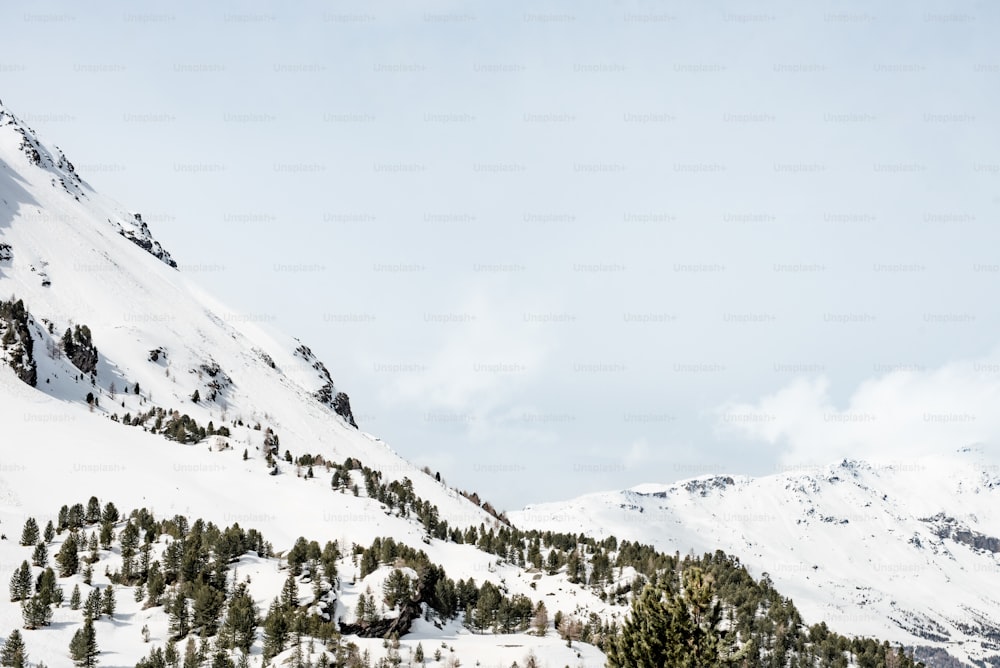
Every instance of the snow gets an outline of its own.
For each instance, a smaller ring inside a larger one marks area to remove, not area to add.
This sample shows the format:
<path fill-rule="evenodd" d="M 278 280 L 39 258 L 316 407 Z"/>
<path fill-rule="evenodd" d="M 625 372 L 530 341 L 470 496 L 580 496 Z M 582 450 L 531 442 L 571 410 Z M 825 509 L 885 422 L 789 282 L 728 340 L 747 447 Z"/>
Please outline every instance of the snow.
<path fill-rule="evenodd" d="M 533 505 L 508 515 L 520 527 L 584 533 L 600 537 L 609 535 L 650 544 L 663 551 L 700 554 L 720 549 L 738 557 L 756 578 L 768 573 L 780 593 L 793 599 L 808 624 L 826 621 L 830 628 L 841 633 L 873 636 L 908 645 L 937 645 L 960 658 L 981 658 L 996 654 L 989 640 L 968 630 L 981 614 L 988 628 L 1000 625 L 1000 600 L 983 580 L 1000 572 L 999 555 L 936 535 L 941 522 L 929 521 L 939 513 L 955 519 L 958 526 L 985 536 L 1000 537 L 1000 480 L 997 466 L 982 452 L 965 450 L 947 455 L 929 456 L 904 462 L 846 462 L 808 471 L 791 471 L 758 478 L 732 476 L 730 484 L 722 484 L 720 476 L 706 476 L 669 485 L 644 484 L 625 491 L 592 494 L 571 501 Z M 930 630 L 940 626 L 950 638 L 937 644 L 919 636 L 920 629 Z"/>
<path fill-rule="evenodd" d="M 85 503 L 91 495 L 114 502 L 123 514 L 144 506 L 160 518 L 176 514 L 260 530 L 279 554 L 289 549 L 300 535 L 319 542 L 338 541 L 345 553 L 382 535 L 424 551 L 454 579 L 488 580 L 535 601 L 544 599 L 551 612 L 580 606 L 609 615 L 614 612 L 591 593 L 569 583 L 563 575 L 547 576 L 532 585 L 532 576 L 470 546 L 431 540 L 417 521 L 399 517 L 371 498 L 331 490 L 329 472 L 317 465 L 312 480 L 281 460 L 279 475 L 269 476 L 262 447 L 264 430 L 270 426 L 280 437 L 280 453 L 317 454 L 338 464 L 350 456 L 383 473 L 383 482 L 410 478 L 416 495 L 433 504 L 451 527 L 497 526 L 496 519 L 400 456 L 375 436 L 354 428 L 312 396 L 324 381 L 312 362 L 295 353 L 301 342 L 267 330 L 266 304 L 259 313 L 235 313 L 206 294 L 194 281 L 120 234 L 122 229 L 140 232 L 133 212 L 96 192 L 68 170 L 56 149 L 37 139 L 11 114 L 0 106 L 0 241 L 11 246 L 12 259 L 0 262 L 0 295 L 22 299 L 31 313 L 38 375 L 37 390 L 22 383 L 5 364 L 0 364 L 0 528 L 0 582 L 6 582 L 32 549 L 17 544 L 25 518 L 34 516 L 43 528 L 63 504 Z M 603 666 L 603 656 L 593 646 L 567 647 L 552 630 L 548 636 L 472 634 L 454 623 L 440 630 L 421 621 L 401 643 L 406 650 L 422 641 L 431 666 L 434 649 L 445 642 L 444 658 L 457 655 L 464 665 L 508 665 L 533 650 L 544 665 Z M 103 667 L 130 666 L 149 651 L 139 632 L 147 624 L 154 644 L 165 641 L 168 621 L 161 608 L 142 610 L 133 599 L 134 588 L 118 586 L 116 619 L 95 622 Z M 147 411 L 154 406 L 178 409 L 202 425 L 229 426 L 232 435 L 184 445 L 110 419 Z M 82 618 L 68 607 L 69 595 L 81 576 L 59 579 L 67 600 L 48 628 L 23 632 L 32 661 L 55 667 L 68 665 L 67 646 Z M 251 577 L 251 590 L 263 614 L 287 576 L 279 560 L 244 556 L 236 568 L 240 578 Z M 58 343 L 67 327 L 86 324 L 101 355 L 93 384 L 60 353 Z M 347 615 L 367 585 L 379 599 L 385 567 L 356 583 L 357 570 L 347 555 L 341 563 L 338 614 Z M 22 622 L 18 605 L 0 602 L 0 642 Z M 201 367 L 215 363 L 228 379 L 215 402 L 207 401 L 209 376 Z M 26 132 L 53 162 L 34 165 L 19 147 Z M 116 555 L 104 553 L 94 586 L 106 586 L 103 564 L 115 565 Z M 354 640 L 378 657 L 386 652 L 381 640 Z M 87 406 L 86 393 L 97 395 L 98 406 Z M 61 541 L 49 546 L 50 563 Z M 196 405 L 190 398 L 196 389 L 203 399 Z M 261 645 L 257 641 L 254 658 L 259 666 Z M 166 351 L 152 362 L 150 350 Z M 299 584 L 305 602 L 309 585 Z"/>
<path fill-rule="evenodd" d="M 302 342 L 268 330 L 266 303 L 256 313 L 236 313 L 205 293 L 197 283 L 120 234 L 121 229 L 144 235 L 132 211 L 97 193 L 71 172 L 58 150 L 38 141 L 44 159 L 37 166 L 20 147 L 28 129 L 0 106 L 0 242 L 10 245 L 12 258 L 0 261 L 0 298 L 22 298 L 33 317 L 38 389 L 28 387 L 0 363 L 0 533 L 0 582 L 5 582 L 32 550 L 16 544 L 25 518 L 33 516 L 43 527 L 62 505 L 86 501 L 93 494 L 124 511 L 145 506 L 160 517 L 176 514 L 260 530 L 280 554 L 299 538 L 339 542 L 345 553 L 382 535 L 424 551 L 454 579 L 490 580 L 507 591 L 545 602 L 549 612 L 595 612 L 604 619 L 621 619 L 626 609 L 601 602 L 590 590 L 569 583 L 563 575 L 543 576 L 504 563 L 472 546 L 429 540 L 418 522 L 397 516 L 373 499 L 330 490 L 330 474 L 319 465 L 312 480 L 280 461 L 281 474 L 269 476 L 262 447 L 266 427 L 280 436 L 280 453 L 317 454 L 337 463 L 351 457 L 384 474 L 384 481 L 411 479 L 416 495 L 434 504 L 451 527 L 496 526 L 496 519 L 401 457 L 375 436 L 354 428 L 312 396 L 325 381 L 312 362 L 295 353 Z M 558 503 L 533 505 L 510 515 L 517 526 L 642 541 L 669 553 L 726 551 L 739 557 L 756 577 L 768 573 L 781 593 L 794 599 L 807 623 L 826 621 L 834 631 L 943 647 L 959 658 L 978 659 L 994 654 L 984 638 L 1000 624 L 1000 601 L 987 585 L 1000 571 L 997 555 L 957 542 L 942 517 L 954 518 L 954 527 L 989 537 L 1000 537 L 1000 468 L 981 451 L 966 451 L 899 462 L 849 462 L 756 478 L 707 476 L 672 484 L 647 484 Z M 508 666 L 533 651 L 543 666 L 603 666 L 601 652 L 587 645 L 566 646 L 551 629 L 547 636 L 473 634 L 456 622 L 439 628 L 420 619 L 400 646 L 404 660 L 419 641 L 429 661 L 437 648 L 467 664 Z M 102 666 L 130 666 L 149 651 L 138 630 L 147 623 L 155 644 L 167 636 L 163 609 L 141 610 L 128 587 L 120 587 L 116 619 L 96 622 Z M 203 425 L 229 426 L 232 435 L 184 445 L 111 420 L 155 407 L 175 408 Z M 33 661 L 61 667 L 80 615 L 63 606 L 48 629 L 23 632 Z M 68 326 L 87 324 L 101 356 L 93 385 L 58 352 L 58 341 Z M 237 567 L 264 613 L 286 577 L 279 560 L 244 556 Z M 357 568 L 348 555 L 341 561 L 337 614 L 349 621 L 358 596 L 370 585 L 377 598 L 389 569 L 383 567 L 359 582 Z M 22 623 L 18 606 L 0 602 L 0 639 Z M 218 365 L 227 380 L 215 401 L 207 401 L 211 379 L 202 366 Z M 943 628 L 949 641 L 936 643 L 919 637 L 920 628 Z M 376 657 L 384 655 L 383 641 L 354 639 Z M 59 580 L 67 596 L 80 576 Z M 95 572 L 94 585 L 107 585 L 103 570 Z M 97 407 L 83 401 L 89 391 L 98 397 Z M 167 353 L 150 362 L 154 349 Z"/>

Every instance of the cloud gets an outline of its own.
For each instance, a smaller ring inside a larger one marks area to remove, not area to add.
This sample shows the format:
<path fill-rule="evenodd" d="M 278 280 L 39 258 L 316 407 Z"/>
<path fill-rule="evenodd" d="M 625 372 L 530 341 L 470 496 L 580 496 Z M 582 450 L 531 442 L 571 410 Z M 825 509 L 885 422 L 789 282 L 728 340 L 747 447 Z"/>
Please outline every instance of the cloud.
<path fill-rule="evenodd" d="M 428 318 L 447 316 L 444 323 L 435 321 L 428 325 L 440 332 L 433 350 L 414 372 L 397 374 L 388 390 L 390 400 L 410 402 L 428 409 L 444 411 L 458 421 L 473 427 L 483 423 L 487 415 L 505 403 L 540 372 L 550 347 L 548 340 L 536 329 L 510 327 L 510 322 L 520 319 L 520 313 L 511 313 L 513 305 L 495 304 L 480 295 L 467 300 L 460 308 L 446 314 L 428 314 Z"/>
<path fill-rule="evenodd" d="M 831 398 L 829 380 L 824 376 L 796 379 L 783 388 L 752 403 L 727 403 L 716 410 L 717 429 L 724 434 L 736 435 L 778 447 L 777 456 L 786 464 L 823 464 L 844 457 L 873 459 L 904 458 L 951 451 L 973 444 L 994 444 L 1000 440 L 1000 360 L 995 352 L 986 358 L 950 363 L 935 369 L 898 369 L 864 381 L 854 391 L 844 406 L 837 406 Z"/>

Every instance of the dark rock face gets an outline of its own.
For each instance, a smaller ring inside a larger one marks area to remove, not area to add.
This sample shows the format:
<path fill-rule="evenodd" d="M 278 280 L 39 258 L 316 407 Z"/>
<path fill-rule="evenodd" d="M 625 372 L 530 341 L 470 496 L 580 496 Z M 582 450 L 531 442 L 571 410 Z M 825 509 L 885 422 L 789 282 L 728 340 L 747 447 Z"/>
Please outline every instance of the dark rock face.
<path fill-rule="evenodd" d="M 62 340 L 63 350 L 72 364 L 81 371 L 91 375 L 96 373 L 96 368 L 99 357 L 97 349 L 93 342 L 89 328 L 85 325 L 78 325 L 71 329 L 67 329 Z"/>
<path fill-rule="evenodd" d="M 302 343 L 295 349 L 295 354 L 310 363 L 317 372 L 320 380 L 323 384 L 313 395 L 317 400 L 333 409 L 336 413 L 342 417 L 352 426 L 358 428 L 352 412 L 349 398 L 346 393 L 336 391 L 330 374 L 323 362 L 317 359 L 311 349 Z"/>
<path fill-rule="evenodd" d="M 166 250 L 153 238 L 147 225 L 141 218 L 141 214 L 135 213 L 132 221 L 118 224 L 119 234 L 124 237 L 172 268 L 177 268 L 177 264 Z"/>
<path fill-rule="evenodd" d="M 340 624 L 340 632 L 345 635 L 355 635 L 366 638 L 380 638 L 401 637 L 409 632 L 412 623 L 420 614 L 420 609 L 418 604 L 410 602 L 404 605 L 399 616 L 391 619 L 382 619 L 370 624 Z"/>
<path fill-rule="evenodd" d="M 343 392 L 338 392 L 334 398 L 333 403 L 333 408 L 336 413 L 341 416 L 352 426 L 358 428 L 352 413 L 349 396 Z"/>
<path fill-rule="evenodd" d="M 931 518 L 924 518 L 920 520 L 934 525 L 936 536 L 943 539 L 950 538 L 956 542 L 978 550 L 983 550 L 993 553 L 1000 553 L 1000 539 L 973 531 L 966 527 L 960 525 L 958 519 L 939 513 Z"/>

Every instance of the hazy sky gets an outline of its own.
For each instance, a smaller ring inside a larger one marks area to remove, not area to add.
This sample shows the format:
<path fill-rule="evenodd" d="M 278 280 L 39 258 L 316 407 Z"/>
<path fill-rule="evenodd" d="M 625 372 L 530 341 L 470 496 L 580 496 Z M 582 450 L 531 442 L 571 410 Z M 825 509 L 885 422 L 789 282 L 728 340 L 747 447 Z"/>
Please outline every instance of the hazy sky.
<path fill-rule="evenodd" d="M 406 456 L 503 507 L 715 472 L 766 474 L 793 463 L 820 464 L 848 455 L 901 461 L 917 450 L 950 448 L 1000 437 L 997 289 L 1000 285 L 1000 180 L 998 7 L 984 2 L 557 3 L 271 2 L 212 3 L 14 2 L 0 3 L 0 100 L 65 152 L 92 186 L 140 212 L 175 259 L 223 301 L 305 341 L 327 364 L 340 388 L 350 393 L 358 422 Z"/>

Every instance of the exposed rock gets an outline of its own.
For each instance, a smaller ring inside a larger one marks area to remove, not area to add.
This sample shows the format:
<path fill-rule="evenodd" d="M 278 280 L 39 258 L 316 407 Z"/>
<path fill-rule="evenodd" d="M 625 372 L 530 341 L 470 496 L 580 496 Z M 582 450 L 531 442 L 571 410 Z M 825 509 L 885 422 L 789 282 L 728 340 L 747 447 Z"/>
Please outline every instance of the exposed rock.
<path fill-rule="evenodd" d="M 62 340 L 63 351 L 72 364 L 81 371 L 92 375 L 96 373 L 96 368 L 99 357 L 98 351 L 92 340 L 91 333 L 87 325 L 76 325 L 73 329 L 67 328 Z"/>
<path fill-rule="evenodd" d="M 408 603 L 403 608 L 397 618 L 381 619 L 370 624 L 340 624 L 340 630 L 343 635 L 355 635 L 365 638 L 380 638 L 401 637 L 408 633 L 413 622 L 420 614 L 419 604 L 414 603 Z"/>
<path fill-rule="evenodd" d="M 177 264 L 166 250 L 152 236 L 146 223 L 142 221 L 141 214 L 135 213 L 132 221 L 118 222 L 108 221 L 117 227 L 120 235 L 124 237 L 172 268 L 176 268 Z"/>
<path fill-rule="evenodd" d="M 310 348 L 301 343 L 295 350 L 296 355 L 311 363 L 313 368 L 318 372 L 319 378 L 323 384 L 313 395 L 317 400 L 333 409 L 335 413 L 341 416 L 352 426 L 357 428 L 357 424 L 352 413 L 349 396 L 345 393 L 337 391 L 328 370 L 322 362 L 316 358 Z"/>
<path fill-rule="evenodd" d="M 12 368 L 19 379 L 33 387 L 37 385 L 37 369 L 33 354 L 33 340 L 29 326 L 33 319 L 21 300 L 14 301 L 12 297 L 11 301 L 0 301 L 0 358 Z"/>

